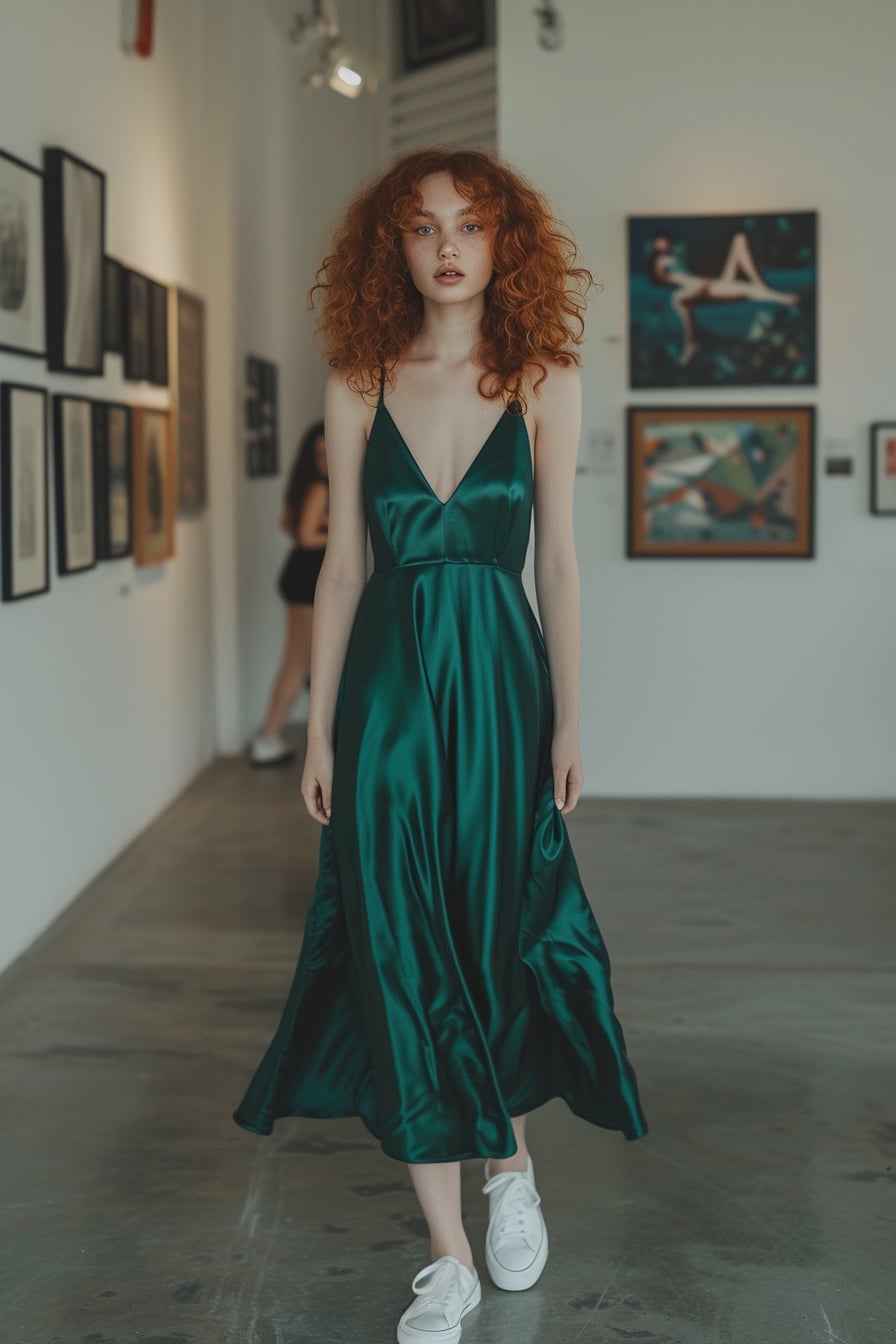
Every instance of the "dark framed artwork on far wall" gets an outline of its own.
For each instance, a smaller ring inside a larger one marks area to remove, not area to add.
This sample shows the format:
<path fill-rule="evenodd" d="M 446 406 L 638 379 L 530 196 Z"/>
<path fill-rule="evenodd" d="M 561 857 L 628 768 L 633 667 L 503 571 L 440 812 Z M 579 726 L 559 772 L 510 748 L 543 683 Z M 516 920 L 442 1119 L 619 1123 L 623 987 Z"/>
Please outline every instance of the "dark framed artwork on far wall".
<path fill-rule="evenodd" d="M 103 339 L 105 351 L 122 355 L 124 351 L 124 285 L 125 269 L 118 260 L 107 256 L 104 260 L 104 302 Z"/>
<path fill-rule="evenodd" d="M 103 373 L 103 315 L 105 224 L 105 175 L 98 169 L 62 149 L 50 147 L 44 151 L 44 227 L 47 346 L 47 366 L 53 371 L 95 375 Z"/>
<path fill-rule="evenodd" d="M 629 217 L 628 226 L 630 387 L 637 389 L 811 386 L 817 384 L 817 322 L 818 214 L 812 211 L 779 211 L 732 215 Z"/>
<path fill-rule="evenodd" d="M 36 169 L 0 150 L 0 348 L 24 355 L 42 357 L 46 354 L 45 315 L 42 174 Z"/>
<path fill-rule="evenodd" d="M 131 555 L 133 547 L 132 511 L 132 446 L 131 411 L 127 405 L 95 400 L 92 404 L 93 430 L 94 507 L 97 560 L 113 560 Z"/>
<path fill-rule="evenodd" d="M 149 381 L 152 369 L 151 351 L 150 278 L 130 268 L 125 268 L 123 274 L 123 362 L 125 378 L 130 381 Z"/>
<path fill-rule="evenodd" d="M 149 280 L 149 323 L 150 331 L 149 348 L 150 352 L 149 369 L 149 381 L 160 386 L 167 386 L 169 381 L 168 352 L 169 347 L 168 332 L 168 287 L 160 282 Z"/>
<path fill-rule="evenodd" d="M 871 512 L 878 515 L 896 515 L 896 422 L 877 422 L 871 425 L 871 465 L 870 469 L 871 485 Z"/>
<path fill-rule="evenodd" d="M 486 29 L 486 0 L 401 0 L 404 66 L 408 71 L 466 53 L 484 45 Z"/>
<path fill-rule="evenodd" d="M 56 529 L 59 574 L 64 576 L 74 574 L 94 567 L 96 562 L 94 512 L 92 429 L 92 404 L 89 398 L 58 394 L 53 396 Z"/>
<path fill-rule="evenodd" d="M 247 437 L 246 452 L 246 471 L 250 478 L 276 476 L 279 470 L 278 387 L 278 369 L 273 362 L 251 355 L 246 358 L 247 393 L 245 403 Z"/>
<path fill-rule="evenodd" d="M 44 388 L 3 383 L 0 387 L 0 541 L 2 545 L 2 599 L 7 603 L 45 593 L 50 588 L 47 449 L 47 397 Z"/>
<path fill-rule="evenodd" d="M 705 407 L 630 407 L 628 411 L 628 452 L 627 551 L 629 558 L 810 558 L 814 555 L 815 415 L 813 406 Z"/>

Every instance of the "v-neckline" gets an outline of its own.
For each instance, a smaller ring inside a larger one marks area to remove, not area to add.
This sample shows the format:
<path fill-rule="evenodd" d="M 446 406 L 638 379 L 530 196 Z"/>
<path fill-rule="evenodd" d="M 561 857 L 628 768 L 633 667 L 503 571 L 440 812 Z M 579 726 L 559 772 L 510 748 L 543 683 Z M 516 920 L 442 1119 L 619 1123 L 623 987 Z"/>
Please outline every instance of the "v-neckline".
<path fill-rule="evenodd" d="M 436 493 L 410 448 L 403 434 L 381 396 L 377 409 L 385 412 L 396 435 L 408 458 L 431 497 L 444 509 L 452 502 L 480 459 L 509 412 L 506 406 L 496 422 L 448 497 L 444 500 Z"/>

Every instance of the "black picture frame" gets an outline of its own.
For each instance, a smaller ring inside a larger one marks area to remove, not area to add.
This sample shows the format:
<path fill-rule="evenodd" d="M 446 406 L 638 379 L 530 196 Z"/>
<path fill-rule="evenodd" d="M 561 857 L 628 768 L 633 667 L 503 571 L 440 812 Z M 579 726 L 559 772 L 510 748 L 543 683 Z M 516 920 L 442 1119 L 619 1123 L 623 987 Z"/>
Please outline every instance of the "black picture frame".
<path fill-rule="evenodd" d="M 97 400 L 92 403 L 92 429 L 95 547 L 97 561 L 116 560 L 133 554 L 133 483 L 132 442 L 133 434 L 131 408 L 121 403 Z"/>
<path fill-rule="evenodd" d="M 486 0 L 454 0 L 450 4 L 434 0 L 401 0 L 404 70 L 411 71 L 465 54 L 484 46 L 486 37 Z"/>
<path fill-rule="evenodd" d="M 251 478 L 276 476 L 279 472 L 278 377 L 277 364 L 250 354 L 246 359 L 245 419 L 247 432 L 246 447 L 246 474 Z"/>
<path fill-rule="evenodd" d="M 106 256 L 104 260 L 104 311 L 103 332 L 104 348 L 106 352 L 122 355 L 124 351 L 124 334 L 125 330 L 124 311 L 124 291 L 125 269 L 121 262 L 112 257 Z"/>
<path fill-rule="evenodd" d="M 896 421 L 890 422 L 874 422 L 870 427 L 870 507 L 872 514 L 879 516 L 896 516 Z"/>
<path fill-rule="evenodd" d="M 816 413 L 813 405 L 711 406 L 650 406 L 629 406 L 627 413 L 627 501 L 626 554 L 629 559 L 759 559 L 810 560 L 815 556 Z"/>
<path fill-rule="evenodd" d="M 44 150 L 44 231 L 47 365 L 51 371 L 97 376 L 103 373 L 104 266 L 105 244 L 105 173 L 58 146 Z"/>
<path fill-rule="evenodd" d="M 0 150 L 0 350 L 42 359 L 46 354 L 46 328 L 43 175 L 36 167 Z"/>
<path fill-rule="evenodd" d="M 94 515 L 92 402 L 90 398 L 56 393 L 53 398 L 55 509 L 58 573 L 62 576 L 77 574 L 96 567 Z"/>
<path fill-rule="evenodd" d="M 818 385 L 819 215 L 815 210 L 784 209 L 727 214 L 630 216 L 627 221 L 629 284 L 628 344 L 629 386 L 636 391 L 752 388 L 803 389 Z"/>
<path fill-rule="evenodd" d="M 3 383 L 0 387 L 0 544 L 1 594 L 3 602 L 19 601 L 46 593 L 50 587 L 49 533 L 48 429 L 47 396 L 44 388 L 18 383 Z"/>
<path fill-rule="evenodd" d="M 129 381 L 148 381 L 152 370 L 150 302 L 150 290 L 152 282 L 148 276 L 131 268 L 124 268 L 123 303 L 124 330 L 123 337 L 123 369 L 125 379 Z"/>
<path fill-rule="evenodd" d="M 150 328 L 149 349 L 150 353 L 149 366 L 149 381 L 156 385 L 167 387 L 169 382 L 168 329 L 169 317 L 168 306 L 169 298 L 167 285 L 150 279 L 149 284 L 149 318 Z"/>

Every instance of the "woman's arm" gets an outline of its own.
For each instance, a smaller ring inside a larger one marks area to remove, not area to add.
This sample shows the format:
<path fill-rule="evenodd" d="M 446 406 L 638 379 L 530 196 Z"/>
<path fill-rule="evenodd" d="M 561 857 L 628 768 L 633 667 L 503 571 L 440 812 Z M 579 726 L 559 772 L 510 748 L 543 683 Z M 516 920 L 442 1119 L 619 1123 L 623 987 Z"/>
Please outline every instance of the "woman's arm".
<path fill-rule="evenodd" d="M 574 540 L 573 499 L 581 422 L 581 382 L 577 368 L 552 365 L 534 400 L 536 430 L 534 484 L 535 522 L 535 578 L 538 608 L 548 656 L 554 698 L 554 730 L 552 752 L 555 798 L 562 811 L 567 814 L 576 804 L 583 782 L 579 737 L 580 646 L 580 583 Z"/>
<path fill-rule="evenodd" d="M 336 699 L 351 630 L 366 577 L 367 560 L 365 515 L 362 484 L 368 409 L 359 396 L 348 389 L 339 373 L 330 373 L 325 394 L 326 447 L 329 479 L 329 528 L 326 551 L 318 577 L 313 607 L 311 639 L 311 683 L 308 726 L 308 752 L 301 790 L 310 814 L 325 825 L 329 822 L 332 776 L 332 739 Z"/>
<path fill-rule="evenodd" d="M 302 504 L 301 514 L 294 535 L 295 544 L 305 548 L 317 548 L 327 543 L 328 535 L 328 486 L 322 481 L 315 481 L 309 486 Z"/>

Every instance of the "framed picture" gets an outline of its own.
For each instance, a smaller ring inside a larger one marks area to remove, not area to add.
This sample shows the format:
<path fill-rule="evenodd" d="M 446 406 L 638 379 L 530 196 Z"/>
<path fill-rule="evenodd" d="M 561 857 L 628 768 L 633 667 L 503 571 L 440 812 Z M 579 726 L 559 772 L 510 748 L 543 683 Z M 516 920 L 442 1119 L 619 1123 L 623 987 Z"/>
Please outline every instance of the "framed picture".
<path fill-rule="evenodd" d="M 810 406 L 778 406 L 772 407 L 628 408 L 628 556 L 638 558 L 811 558 L 814 553 L 814 408 Z"/>
<path fill-rule="evenodd" d="M 246 470 L 249 477 L 277 476 L 279 469 L 278 394 L 277 366 L 273 363 L 254 356 L 248 356 L 246 363 L 247 392 L 245 402 L 247 437 Z"/>
<path fill-rule="evenodd" d="M 0 388 L 0 524 L 2 539 L 2 601 L 16 601 L 46 592 L 50 586 L 48 548 L 47 411 L 46 392 L 40 388 L 4 383 Z"/>
<path fill-rule="evenodd" d="M 148 277 L 132 269 L 123 269 L 123 293 L 124 297 L 123 318 L 124 327 L 123 336 L 124 376 L 131 381 L 145 381 L 151 377 L 151 348 L 150 281 Z"/>
<path fill-rule="evenodd" d="M 197 514 L 205 508 L 207 495 L 206 477 L 205 358 L 205 309 L 201 299 L 180 289 L 174 289 L 170 306 L 171 396 L 172 426 L 178 472 L 178 510 L 181 515 Z"/>
<path fill-rule="evenodd" d="M 96 562 L 93 497 L 92 404 L 89 399 L 62 394 L 53 397 L 56 524 L 59 574 L 70 575 L 94 567 Z"/>
<path fill-rule="evenodd" d="M 896 422 L 878 422 L 871 425 L 871 511 L 875 514 L 896 514 Z"/>
<path fill-rule="evenodd" d="M 105 217 L 105 176 L 101 171 L 61 149 L 51 148 L 44 151 L 44 206 L 47 360 L 50 370 L 94 375 L 103 373 L 103 309 Z"/>
<path fill-rule="evenodd" d="M 110 560 L 122 558 L 131 554 L 133 548 L 132 525 L 132 471 L 131 466 L 132 446 L 131 413 L 129 406 L 95 400 L 92 404 L 93 428 L 94 509 L 97 560 Z"/>
<path fill-rule="evenodd" d="M 43 228 L 43 176 L 38 170 L 0 150 L 0 348 L 20 354 L 42 357 L 46 354 Z"/>
<path fill-rule="evenodd" d="M 149 322 L 150 330 L 149 349 L 150 353 L 149 370 L 149 381 L 160 386 L 167 386 L 169 381 L 168 366 L 168 287 L 161 283 L 149 280 Z"/>
<path fill-rule="evenodd" d="M 817 383 L 817 213 L 804 211 L 722 216 L 630 217 L 628 225 L 630 387 L 637 388 L 756 386 L 809 386 Z"/>
<path fill-rule="evenodd" d="M 110 353 L 124 354 L 124 284 L 125 270 L 121 263 L 115 259 L 107 256 L 104 260 L 104 302 L 103 337 L 104 349 Z"/>
<path fill-rule="evenodd" d="M 410 70 L 462 54 L 482 46 L 485 40 L 485 0 L 402 0 L 402 20 L 405 70 Z"/>
<path fill-rule="evenodd" d="M 168 411 L 136 407 L 132 413 L 133 445 L 134 558 L 138 566 L 157 565 L 174 556 L 174 522 L 176 499 L 175 463 Z"/>

